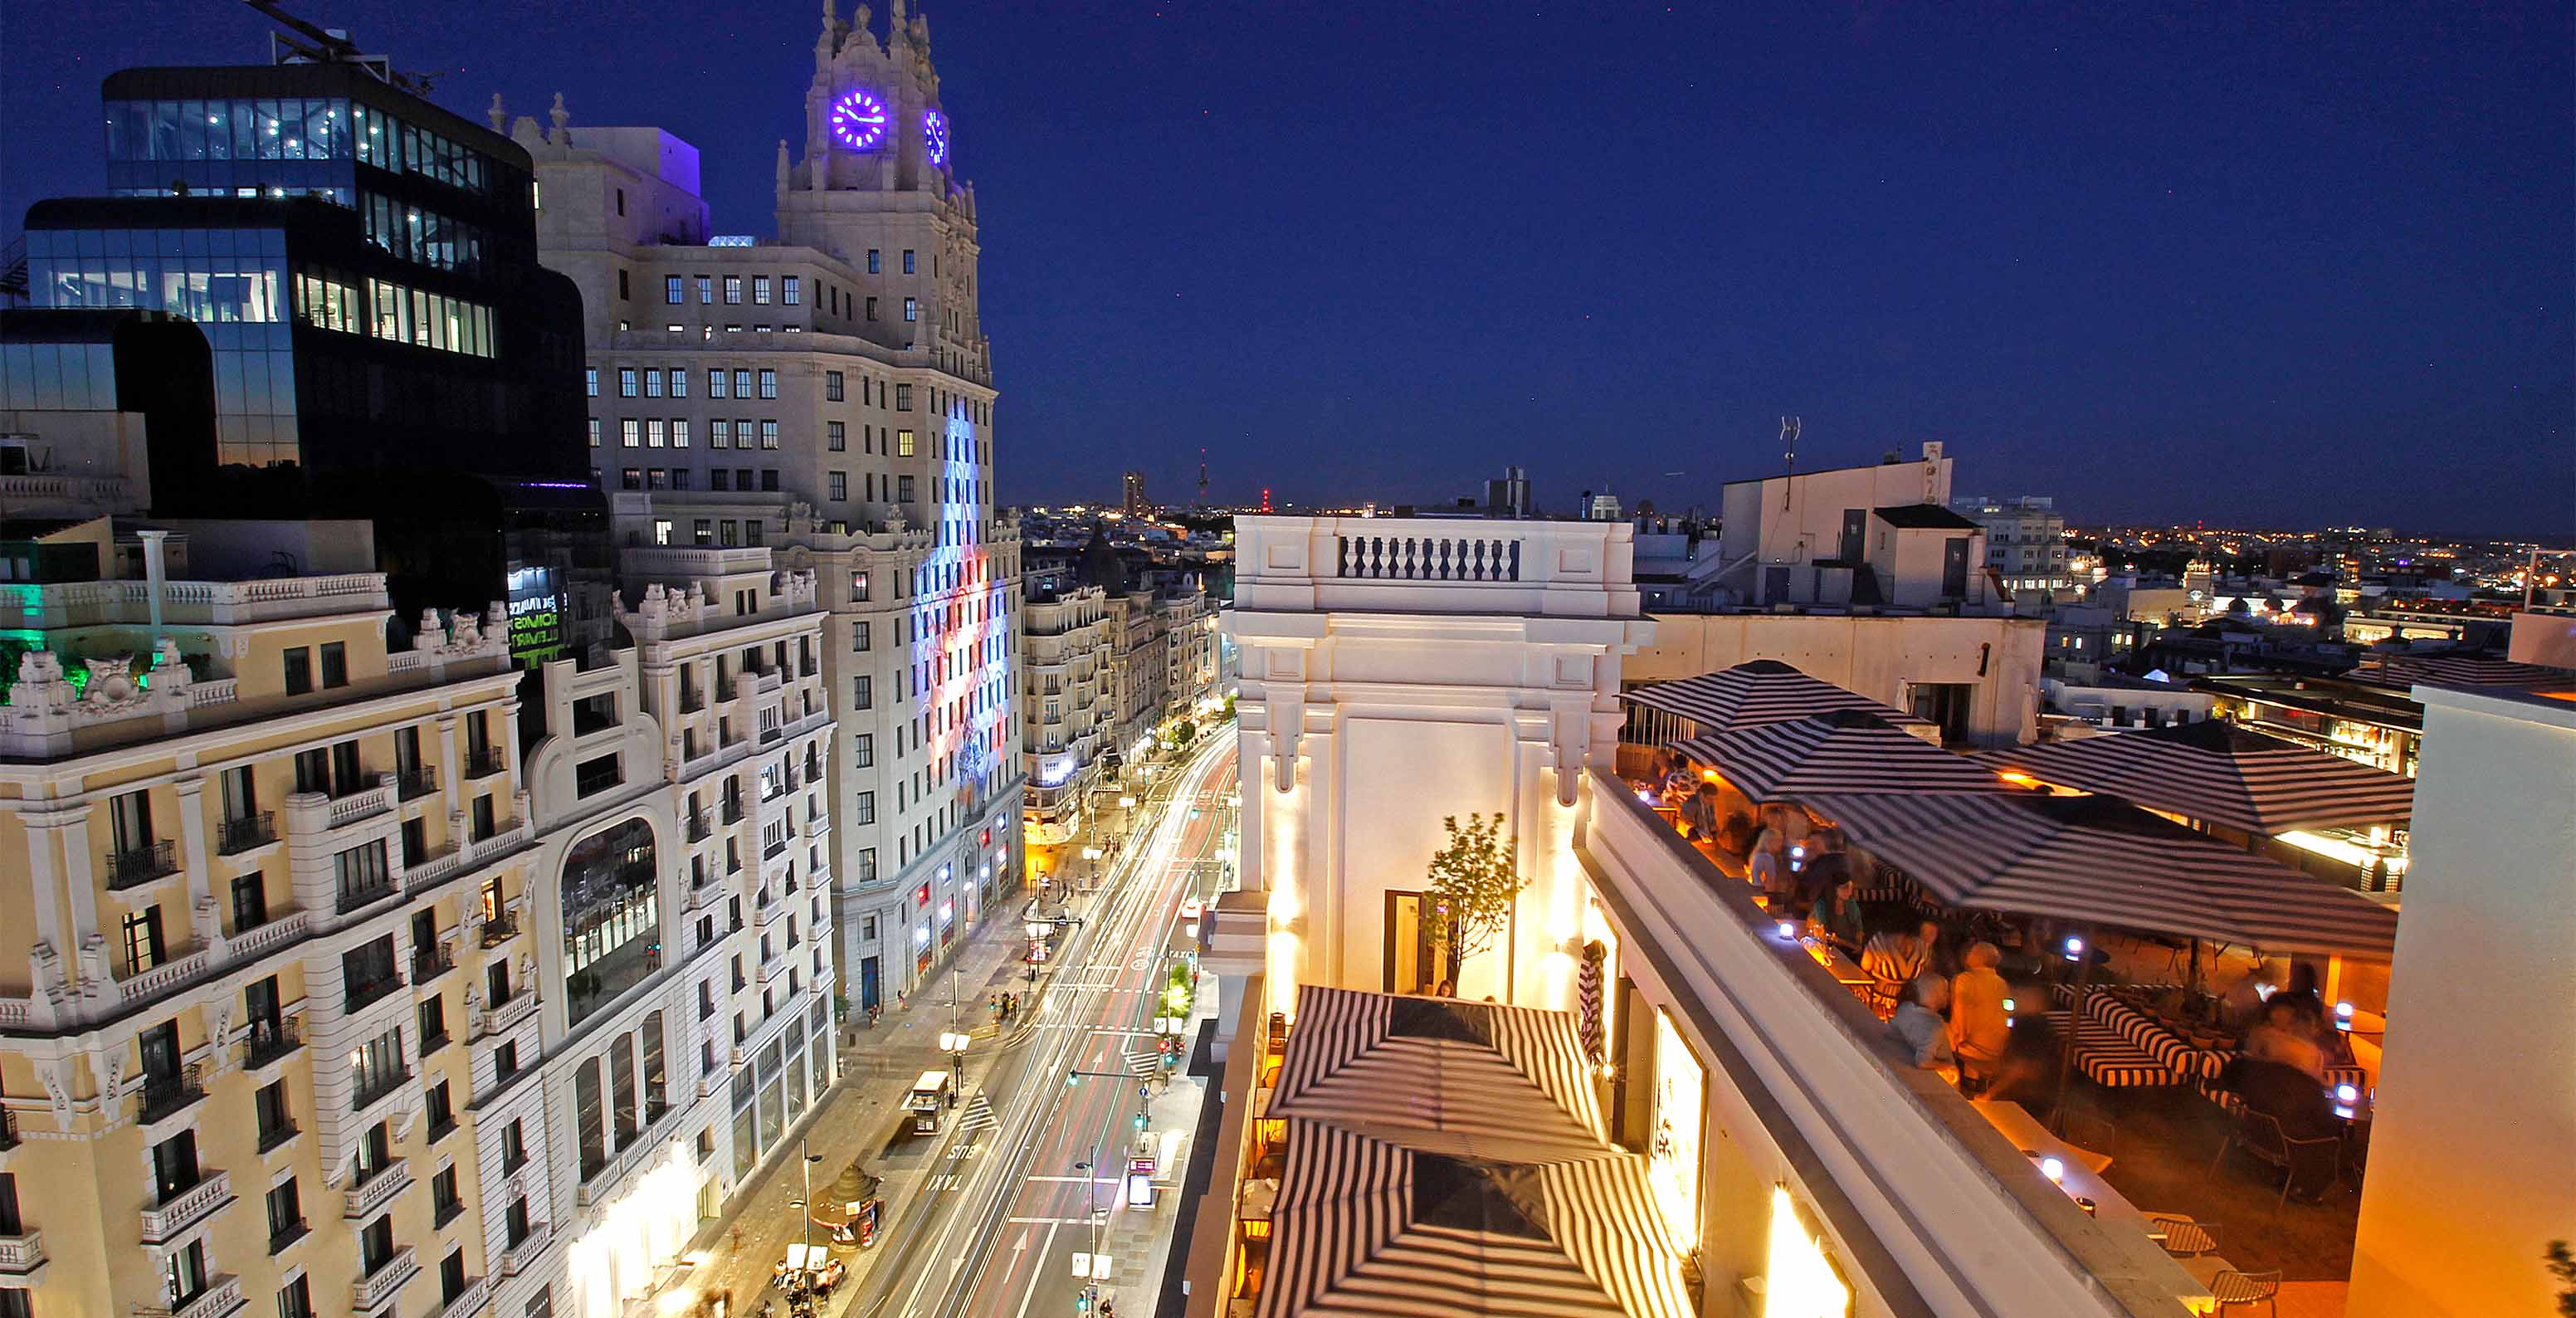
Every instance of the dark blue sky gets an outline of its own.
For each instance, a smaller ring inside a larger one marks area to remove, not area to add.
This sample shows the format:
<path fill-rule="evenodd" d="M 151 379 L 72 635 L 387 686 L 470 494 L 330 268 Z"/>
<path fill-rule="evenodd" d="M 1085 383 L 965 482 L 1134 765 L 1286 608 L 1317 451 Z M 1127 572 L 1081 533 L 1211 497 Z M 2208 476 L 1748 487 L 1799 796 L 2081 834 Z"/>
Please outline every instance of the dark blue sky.
<path fill-rule="evenodd" d="M 1015 502 L 1114 495 L 1120 468 L 1143 468 L 1156 495 L 1186 498 L 1204 444 L 1216 497 L 1442 499 L 1517 461 L 1558 509 L 1585 487 L 1678 509 L 1777 466 L 1776 417 L 1804 415 L 1803 464 L 1850 463 L 1940 438 L 1958 458 L 1960 492 L 2055 493 L 2074 516 L 2296 525 L 2340 521 L 2576 538 L 2576 82 L 2570 5 L 1767 5 L 1076 4 L 952 0 L 928 8 L 960 169 L 982 198 L 985 316 L 996 345 L 1001 496 Z M 576 5 L 560 0 L 291 0 L 412 70 L 448 70 L 439 99 L 475 115 L 498 89 L 524 114 L 564 90 L 576 123 L 657 123 L 700 146 L 719 231 L 768 232 L 774 142 L 797 136 L 818 5 Z M 97 80 L 117 66 L 261 59 L 265 21 L 222 0 L 9 6 L 0 212 L 13 222 L 33 197 L 99 186 Z"/>

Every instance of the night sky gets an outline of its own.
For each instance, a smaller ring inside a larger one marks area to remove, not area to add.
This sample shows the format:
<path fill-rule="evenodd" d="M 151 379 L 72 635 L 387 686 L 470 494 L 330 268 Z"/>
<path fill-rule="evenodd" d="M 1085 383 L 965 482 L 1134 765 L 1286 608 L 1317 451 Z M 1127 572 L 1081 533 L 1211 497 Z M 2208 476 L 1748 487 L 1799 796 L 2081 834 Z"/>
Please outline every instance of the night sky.
<path fill-rule="evenodd" d="M 2576 231 L 2576 12 L 2568 5 L 1772 5 L 1072 4 L 954 0 L 927 7 L 961 172 L 980 188 L 985 326 L 996 342 L 1000 494 L 1008 503 L 1115 497 L 1119 469 L 1141 467 L 1158 498 L 1188 499 L 1203 445 L 1218 500 L 1444 500 L 1519 462 L 1555 511 L 1588 487 L 1677 511 L 1778 466 L 1777 416 L 1804 416 L 1801 466 L 1840 465 L 1946 440 L 1964 493 L 2054 493 L 2075 520 L 2176 519 L 2275 527 L 2358 522 L 2422 531 L 2576 537 Z M 769 233 L 774 143 L 800 135 L 818 6 L 287 0 L 412 70 L 445 71 L 438 99 L 477 120 L 493 90 L 530 115 L 563 90 L 576 124 L 660 124 L 700 147 L 718 232 Z M 265 20 L 223 0 L 7 6 L 0 204 L 9 231 L 33 198 L 100 187 L 98 79 L 124 66 L 263 59 Z"/>

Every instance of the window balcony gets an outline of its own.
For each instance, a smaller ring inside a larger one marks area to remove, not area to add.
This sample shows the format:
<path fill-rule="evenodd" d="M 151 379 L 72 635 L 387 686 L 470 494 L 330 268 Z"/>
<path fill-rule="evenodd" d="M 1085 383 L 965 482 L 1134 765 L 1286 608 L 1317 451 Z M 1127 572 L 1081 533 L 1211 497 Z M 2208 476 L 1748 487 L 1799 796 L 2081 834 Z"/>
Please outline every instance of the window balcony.
<path fill-rule="evenodd" d="M 453 953 L 444 943 L 415 948 L 412 961 L 414 984 L 424 985 L 455 969 L 457 964 Z"/>
<path fill-rule="evenodd" d="M 397 774 L 397 792 L 399 799 L 407 801 L 421 798 L 436 792 L 438 785 L 435 769 L 427 766 L 417 766 Z"/>
<path fill-rule="evenodd" d="M 489 1278 L 479 1277 L 470 1280 L 458 1293 L 454 1299 L 443 1303 L 433 1318 L 467 1318 L 482 1311 L 486 1306 L 489 1289 Z"/>
<path fill-rule="evenodd" d="M 224 1275 L 215 1278 L 202 1290 L 172 1306 L 137 1304 L 132 1306 L 133 1318 L 225 1318 L 245 1308 L 244 1290 L 238 1276 Z"/>
<path fill-rule="evenodd" d="M 0 1109 L 0 1152 L 16 1147 L 19 1142 L 19 1134 L 14 1114 L 4 1109 Z"/>
<path fill-rule="evenodd" d="M 539 997 L 533 990 L 523 989 L 503 1001 L 492 1005 L 487 1011 L 481 1038 L 508 1033 L 535 1012 Z"/>
<path fill-rule="evenodd" d="M 542 1222 L 532 1225 L 520 1240 L 508 1246 L 503 1255 L 502 1271 L 504 1275 L 516 1275 L 530 1268 L 545 1249 L 550 1239 L 550 1227 Z"/>
<path fill-rule="evenodd" d="M 228 1173 L 219 1171 L 206 1174 L 195 1184 L 174 1194 L 164 1201 L 141 1211 L 141 1242 L 147 1246 L 167 1243 L 233 1202 Z"/>
<path fill-rule="evenodd" d="M 29 1230 L 17 1235 L 0 1235 L 0 1277 L 32 1273 L 44 1264 L 45 1256 L 40 1232 Z"/>
<path fill-rule="evenodd" d="M 281 1121 L 275 1125 L 264 1129 L 259 1133 L 258 1150 L 263 1156 L 300 1135 L 300 1127 L 292 1121 Z"/>
<path fill-rule="evenodd" d="M 103 862 L 108 889 L 118 891 L 140 887 L 178 873 L 178 866 L 174 842 L 166 839 L 105 853 Z"/>
<path fill-rule="evenodd" d="M 218 854 L 229 856 L 249 851 L 276 841 L 275 811 L 265 811 L 237 818 L 228 818 L 222 821 L 218 841 Z"/>
<path fill-rule="evenodd" d="M 505 942 L 520 933 L 520 924 L 515 911 L 505 911 L 484 921 L 481 929 L 480 940 L 482 947 L 488 950 Z"/>
<path fill-rule="evenodd" d="M 352 1014 L 404 987 L 405 982 L 401 974 L 395 973 L 373 980 L 350 985 L 347 990 L 343 1013 Z"/>
<path fill-rule="evenodd" d="M 469 779 L 479 779 L 501 773 L 507 765 L 501 748 L 492 747 L 469 753 L 465 760 L 465 776 Z"/>
<path fill-rule="evenodd" d="M 721 814 L 722 822 L 729 825 L 741 822 L 744 816 L 743 804 L 738 797 L 724 802 Z"/>
<path fill-rule="evenodd" d="M 360 1114 L 413 1081 L 415 1075 L 407 1068 L 378 1078 L 371 1083 L 362 1082 L 351 1099 L 351 1112 Z"/>
<path fill-rule="evenodd" d="M 364 1180 L 354 1183 L 344 1195 L 344 1219 L 353 1221 L 367 1219 L 384 1208 L 399 1194 L 415 1182 L 404 1160 L 395 1159 Z"/>
<path fill-rule="evenodd" d="M 406 1247 L 396 1252 L 353 1284 L 351 1306 L 357 1314 L 370 1314 L 386 1306 L 397 1297 L 404 1286 L 421 1274 L 413 1249 Z"/>
<path fill-rule="evenodd" d="M 175 1074 L 159 1075 L 147 1073 L 141 1086 L 137 1117 L 138 1124 L 148 1125 L 163 1120 L 205 1097 L 198 1066 L 191 1063 Z"/>
<path fill-rule="evenodd" d="M 244 1049 L 244 1066 L 255 1069 L 282 1059 L 302 1047 L 300 1019 L 291 1017 L 272 1020 L 258 1020 L 251 1023 Z"/>
<path fill-rule="evenodd" d="M 400 889 L 388 874 L 373 882 L 339 888 L 336 899 L 336 909 L 339 914 L 351 914 L 395 894 Z"/>
<path fill-rule="evenodd" d="M 691 843 L 705 841 L 712 835 L 713 821 L 711 811 L 699 810 L 689 815 L 686 826 L 686 838 Z"/>

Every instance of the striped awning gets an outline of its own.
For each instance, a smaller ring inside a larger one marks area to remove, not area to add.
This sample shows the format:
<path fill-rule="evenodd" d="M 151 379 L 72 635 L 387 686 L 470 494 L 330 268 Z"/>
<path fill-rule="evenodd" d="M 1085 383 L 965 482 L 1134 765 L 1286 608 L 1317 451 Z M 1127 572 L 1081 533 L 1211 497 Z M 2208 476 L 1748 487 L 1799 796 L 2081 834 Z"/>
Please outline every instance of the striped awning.
<path fill-rule="evenodd" d="M 1401 996 L 1306 985 L 1299 990 L 1296 1028 L 1266 1115 L 1334 1120 L 1440 1153 L 1482 1157 L 1495 1148 L 1547 1148 L 1559 1156 L 1600 1156 L 1607 1143 L 1575 1018 L 1566 1013 L 1436 998 Z"/>
<path fill-rule="evenodd" d="M 2322 952 L 2389 957 L 2398 914 L 2356 893 L 2231 846 L 2120 801 L 2101 796 L 1861 794 L 1811 794 L 1796 802 L 1841 828 L 1851 843 L 1904 872 L 1946 905 L 2005 911 L 2254 945 L 2274 952 Z"/>
<path fill-rule="evenodd" d="M 1495 1156 L 1470 1158 L 1429 1151 L 1322 1120 L 1290 1120 L 1286 1164 L 1273 1210 L 1270 1260 L 1256 1311 L 1260 1318 L 1329 1315 L 1423 1318 L 1427 1315 L 1599 1316 L 1603 1318 L 1689 1318 L 1692 1309 L 1679 1255 L 1659 1216 L 1641 1158 L 1614 1148 L 1580 1159 L 1558 1159 L 1541 1150 L 1496 1150 Z"/>
<path fill-rule="evenodd" d="M 1679 730 L 1682 736 L 1710 735 L 1742 727 L 1795 720 L 1839 710 L 1855 710 L 1876 715 L 1898 726 L 1931 727 L 1928 722 L 1831 683 L 1810 676 L 1790 664 L 1768 659 L 1749 661 L 1721 671 L 1645 686 L 1622 693 L 1622 699 L 1633 705 L 1686 719 L 1691 726 Z"/>
<path fill-rule="evenodd" d="M 2476 655 L 2390 655 L 2356 670 L 2353 676 L 2406 687 L 2419 683 L 2452 686 L 2486 686 L 2525 689 L 2576 689 L 2576 671 Z"/>
<path fill-rule="evenodd" d="M 1841 710 L 1793 721 L 1769 723 L 1673 741 L 1671 747 L 1714 771 L 1758 805 L 1804 792 L 1915 792 L 1988 793 L 2018 790 L 2003 782 L 1992 769 L 1969 758 L 1940 749 L 1874 715 L 1859 710 Z"/>
<path fill-rule="evenodd" d="M 2277 738 L 2228 721 L 2210 720 L 2152 730 L 2120 732 L 1989 752 L 1973 757 L 2002 771 L 2025 774 L 2042 782 L 2118 797 L 2145 806 L 2258 834 L 2273 835 L 2307 826 L 2350 826 L 2401 821 L 2411 817 L 2414 779 Z"/>

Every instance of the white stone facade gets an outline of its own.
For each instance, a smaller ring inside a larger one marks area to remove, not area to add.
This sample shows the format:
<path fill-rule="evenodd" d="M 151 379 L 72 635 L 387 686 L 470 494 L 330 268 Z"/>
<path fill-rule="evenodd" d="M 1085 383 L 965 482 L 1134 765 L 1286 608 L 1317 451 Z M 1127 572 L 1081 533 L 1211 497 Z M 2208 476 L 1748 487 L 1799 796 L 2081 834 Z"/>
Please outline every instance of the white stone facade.
<path fill-rule="evenodd" d="M 1103 590 L 1088 586 L 1031 597 L 1024 605 L 1021 634 L 1025 657 L 1021 750 L 1028 789 L 1025 823 L 1034 840 L 1051 844 L 1066 841 L 1082 824 L 1089 792 L 1099 783 L 1105 755 L 1113 744 L 1114 656 L 1109 602 Z"/>

